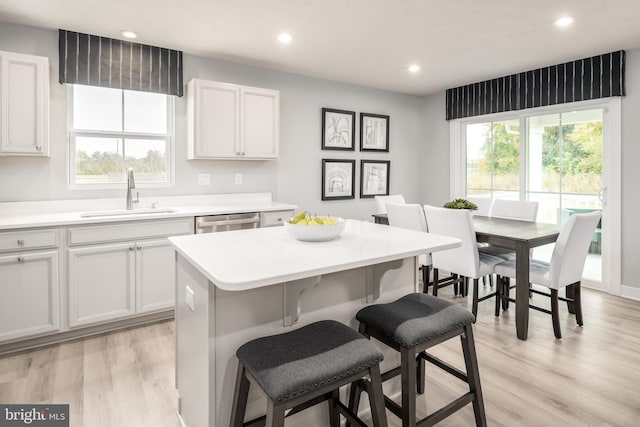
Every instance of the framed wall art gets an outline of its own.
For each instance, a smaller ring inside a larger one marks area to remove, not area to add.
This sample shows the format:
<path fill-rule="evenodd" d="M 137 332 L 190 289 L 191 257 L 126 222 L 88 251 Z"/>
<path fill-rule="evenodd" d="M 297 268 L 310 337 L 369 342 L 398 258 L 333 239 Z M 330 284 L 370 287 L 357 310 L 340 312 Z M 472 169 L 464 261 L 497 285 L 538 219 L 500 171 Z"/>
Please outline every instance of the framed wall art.
<path fill-rule="evenodd" d="M 390 171 L 390 161 L 376 160 L 361 160 L 360 175 L 360 198 L 372 198 L 377 195 L 389 195 Z"/>
<path fill-rule="evenodd" d="M 329 200 L 352 199 L 355 197 L 355 160 L 335 159 L 322 159 L 322 200 Z"/>
<path fill-rule="evenodd" d="M 360 113 L 360 151 L 378 151 L 389 152 L 389 115 L 383 115 L 364 113 Z"/>
<path fill-rule="evenodd" d="M 355 112 L 335 109 L 322 108 L 322 150 L 344 150 L 355 151 Z"/>

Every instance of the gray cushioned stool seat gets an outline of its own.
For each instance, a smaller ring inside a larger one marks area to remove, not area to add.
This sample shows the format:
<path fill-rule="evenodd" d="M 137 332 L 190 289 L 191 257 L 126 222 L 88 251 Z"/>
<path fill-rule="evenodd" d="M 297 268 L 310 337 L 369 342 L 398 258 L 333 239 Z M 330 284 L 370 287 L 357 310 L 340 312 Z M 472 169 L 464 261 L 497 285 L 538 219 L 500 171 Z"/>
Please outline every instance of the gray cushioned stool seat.
<path fill-rule="evenodd" d="M 383 355 L 368 339 L 346 325 L 336 321 L 328 320 L 314 323 L 287 333 L 255 339 L 241 346 L 236 353 L 238 359 L 270 398 L 276 402 L 287 400 L 326 385 L 363 370 L 382 361 Z"/>
<path fill-rule="evenodd" d="M 404 347 L 413 346 L 433 339 L 448 332 L 472 323 L 475 319 L 472 313 L 458 305 L 442 299 L 421 293 L 414 293 L 405 296 L 391 303 L 371 305 L 359 311 L 356 316 L 357 320 L 378 331 Z"/>

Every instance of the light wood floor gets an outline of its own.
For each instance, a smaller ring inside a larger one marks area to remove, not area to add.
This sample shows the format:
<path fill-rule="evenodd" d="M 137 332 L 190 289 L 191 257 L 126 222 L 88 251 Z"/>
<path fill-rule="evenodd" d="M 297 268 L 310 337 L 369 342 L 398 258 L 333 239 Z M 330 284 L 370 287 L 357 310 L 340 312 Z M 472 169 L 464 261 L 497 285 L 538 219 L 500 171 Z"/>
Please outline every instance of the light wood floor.
<path fill-rule="evenodd" d="M 492 301 L 481 303 L 475 335 L 488 422 L 490 426 L 640 426 L 640 302 L 627 300 L 584 289 L 585 327 L 575 326 L 575 317 L 566 313 L 566 306 L 561 307 L 562 340 L 554 340 L 550 316 L 534 311 L 530 315 L 529 339 L 521 342 L 515 338 L 514 312 L 507 311 L 499 319 L 493 316 Z M 0 403 L 70 403 L 72 427 L 180 426 L 176 418 L 177 400 L 174 388 L 174 324 L 170 321 L 62 344 L 0 358 Z M 428 371 L 427 394 L 419 399 L 419 415 L 424 415 L 427 400 L 430 412 L 464 391 L 464 384 L 433 368 Z M 433 353 L 463 368 L 459 340 L 452 340 L 437 347 Z M 440 424 L 444 426 L 468 426 L 474 424 L 472 410 L 469 406 Z M 442 289 L 441 296 L 467 305 L 465 300 L 452 298 L 450 289 Z M 390 427 L 401 426 L 397 419 L 389 413 Z M 542 297 L 535 296 L 537 302 L 545 302 Z"/>

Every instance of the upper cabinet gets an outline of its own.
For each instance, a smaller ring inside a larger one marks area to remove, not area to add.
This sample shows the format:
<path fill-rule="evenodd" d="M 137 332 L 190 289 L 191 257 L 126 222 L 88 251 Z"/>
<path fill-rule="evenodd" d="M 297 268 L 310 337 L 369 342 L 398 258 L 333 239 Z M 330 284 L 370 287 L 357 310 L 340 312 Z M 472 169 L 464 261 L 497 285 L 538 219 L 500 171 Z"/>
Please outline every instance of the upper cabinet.
<path fill-rule="evenodd" d="M 193 79 L 188 83 L 188 159 L 249 159 L 254 160 L 278 158 L 279 134 L 279 91 L 224 83 Z"/>
<path fill-rule="evenodd" d="M 0 155 L 8 155 L 49 156 L 49 65 L 48 58 L 0 51 Z"/>

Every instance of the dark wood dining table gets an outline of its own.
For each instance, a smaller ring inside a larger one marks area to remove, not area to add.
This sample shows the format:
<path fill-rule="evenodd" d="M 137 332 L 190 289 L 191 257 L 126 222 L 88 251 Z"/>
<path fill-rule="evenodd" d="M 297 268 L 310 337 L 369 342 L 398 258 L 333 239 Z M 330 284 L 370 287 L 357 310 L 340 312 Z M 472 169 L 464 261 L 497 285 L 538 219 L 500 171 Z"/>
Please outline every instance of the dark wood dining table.
<path fill-rule="evenodd" d="M 522 340 L 526 340 L 528 335 L 529 307 L 529 271 L 530 249 L 555 242 L 559 234 L 561 226 L 557 224 L 551 224 L 481 216 L 474 216 L 473 221 L 476 232 L 477 241 L 513 249 L 516 254 L 516 325 L 517 337 Z M 388 224 L 387 214 L 373 214 L 375 223 Z"/>

